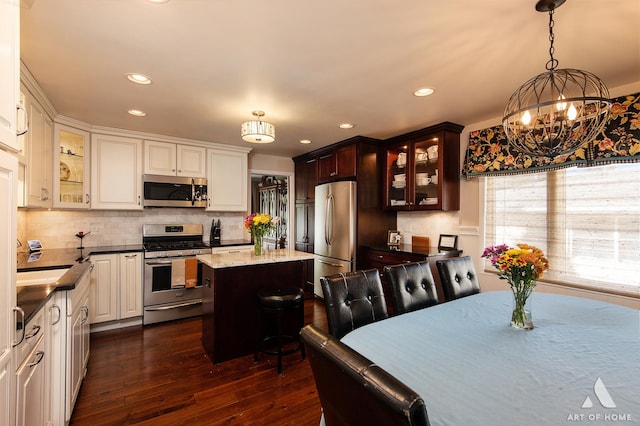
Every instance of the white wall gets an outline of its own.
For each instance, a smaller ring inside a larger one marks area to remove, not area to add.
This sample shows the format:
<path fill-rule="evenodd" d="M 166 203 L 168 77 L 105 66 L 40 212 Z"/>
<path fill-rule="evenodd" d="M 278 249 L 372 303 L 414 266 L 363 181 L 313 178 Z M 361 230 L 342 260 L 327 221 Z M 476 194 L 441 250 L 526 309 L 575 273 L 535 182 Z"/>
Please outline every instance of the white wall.
<path fill-rule="evenodd" d="M 468 255 L 472 257 L 479 276 L 483 291 L 508 290 L 508 284 L 498 279 L 492 271 L 484 272 L 484 263 L 480 256 L 485 246 L 484 239 L 484 178 L 476 178 L 468 180 L 462 179 L 460 183 L 460 211 L 454 212 L 398 212 L 398 229 L 409 243 L 412 235 L 429 236 L 433 247 L 437 244 L 439 234 L 459 234 L 458 245 L 463 251 L 463 255 Z M 596 299 L 640 309 L 640 299 L 606 294 L 590 291 L 557 286 L 543 283 L 539 283 L 536 290 Z M 468 144 L 468 137 L 470 132 L 494 126 L 501 123 L 501 116 L 495 118 L 466 126 L 462 131 L 460 140 L 461 148 L 460 167 L 462 165 Z M 640 91 L 640 81 L 624 86 L 610 89 L 611 97 L 622 96 Z"/>

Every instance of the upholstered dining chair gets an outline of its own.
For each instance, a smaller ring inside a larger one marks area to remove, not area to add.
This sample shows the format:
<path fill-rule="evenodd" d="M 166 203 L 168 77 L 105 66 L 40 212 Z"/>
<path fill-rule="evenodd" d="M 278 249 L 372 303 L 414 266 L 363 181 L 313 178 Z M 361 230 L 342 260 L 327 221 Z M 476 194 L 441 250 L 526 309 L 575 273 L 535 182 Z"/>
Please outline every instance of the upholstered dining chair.
<path fill-rule="evenodd" d="M 480 286 L 471 256 L 465 256 L 463 257 L 454 257 L 436 261 L 437 268 L 443 288 L 444 294 L 447 301 L 479 293 L 480 291 Z"/>
<path fill-rule="evenodd" d="M 351 331 L 359 327 L 388 317 L 385 299 L 378 269 L 369 269 L 320 277 L 323 292 L 329 330 L 330 334 L 339 339 Z"/>
<path fill-rule="evenodd" d="M 424 401 L 418 394 L 386 371 L 330 335 L 312 325 L 307 325 L 300 332 L 312 370 L 323 412 L 325 424 L 329 426 L 364 425 L 429 425 L 428 415 Z"/>
<path fill-rule="evenodd" d="M 393 308 L 396 315 L 435 305 L 438 303 L 438 299 L 435 282 L 428 261 L 421 261 L 389 266 L 385 266 L 383 271 L 390 288 L 391 292 Z"/>

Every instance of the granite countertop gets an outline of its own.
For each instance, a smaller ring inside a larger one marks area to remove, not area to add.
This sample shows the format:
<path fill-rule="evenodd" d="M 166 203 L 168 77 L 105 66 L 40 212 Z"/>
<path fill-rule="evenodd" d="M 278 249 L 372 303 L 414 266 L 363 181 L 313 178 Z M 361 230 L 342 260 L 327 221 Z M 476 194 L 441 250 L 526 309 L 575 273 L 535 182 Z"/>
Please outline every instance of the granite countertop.
<path fill-rule="evenodd" d="M 17 304 L 23 311 L 25 318 L 25 322 L 29 321 L 35 313 L 39 311 L 46 303 L 53 292 L 58 291 L 73 290 L 77 282 L 90 270 L 91 263 L 82 258 L 54 283 L 34 285 L 20 286 L 16 288 Z M 21 324 L 18 324 L 18 330 L 21 329 Z M 61 268 L 49 268 L 52 269 L 62 269 Z"/>
<path fill-rule="evenodd" d="M 198 255 L 197 259 L 206 265 L 214 269 L 227 268 L 242 266 L 262 264 L 307 260 L 314 259 L 314 254 L 303 252 L 290 249 L 274 249 L 270 250 L 266 250 L 263 255 L 257 256 L 251 251 L 241 252 Z"/>
<path fill-rule="evenodd" d="M 23 272 L 43 270 L 71 268 L 75 264 L 86 260 L 92 254 L 126 253 L 127 252 L 139 252 L 143 251 L 142 245 L 119 245 L 117 246 L 91 247 L 86 247 L 82 250 L 78 249 L 46 249 L 39 252 L 19 252 L 17 258 L 17 272 Z"/>
<path fill-rule="evenodd" d="M 430 247 L 418 246 L 414 247 L 410 242 L 405 244 L 400 244 L 397 249 L 391 247 L 386 245 L 384 246 L 370 246 L 369 248 L 377 250 L 386 251 L 393 253 L 399 253 L 416 254 L 423 255 L 427 257 L 438 256 L 443 256 L 449 254 L 454 254 L 458 256 L 462 255 L 462 250 L 440 250 L 436 247 Z"/>
<path fill-rule="evenodd" d="M 44 306 L 52 293 L 58 291 L 73 290 L 76 284 L 90 268 L 91 264 L 88 259 L 91 254 L 101 254 L 135 252 L 141 252 L 143 249 L 142 245 L 124 245 L 120 246 L 86 247 L 82 250 L 78 249 L 46 249 L 39 252 L 19 252 L 17 258 L 17 273 L 59 269 L 69 269 L 54 283 L 23 286 L 18 286 L 16 290 L 17 304 L 25 313 L 25 321 L 28 322 L 36 312 Z"/>

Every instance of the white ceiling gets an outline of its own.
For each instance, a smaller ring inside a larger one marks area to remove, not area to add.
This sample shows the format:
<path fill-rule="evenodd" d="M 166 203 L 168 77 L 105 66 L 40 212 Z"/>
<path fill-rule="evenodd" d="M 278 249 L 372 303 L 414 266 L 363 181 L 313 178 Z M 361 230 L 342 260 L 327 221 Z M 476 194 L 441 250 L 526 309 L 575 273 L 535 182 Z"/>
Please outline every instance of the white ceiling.
<path fill-rule="evenodd" d="M 59 114 L 91 124 L 254 148 L 254 153 L 293 156 L 357 135 L 383 139 L 445 121 L 466 125 L 501 116 L 509 96 L 518 86 L 543 70 L 548 57 L 548 14 L 535 11 L 535 0 L 400 0 L 325 0 L 313 2 L 298 0 L 172 0 L 164 4 L 153 4 L 145 0 L 21 0 L 21 57 Z M 610 88 L 640 81 L 640 0 L 569 0 L 555 12 L 555 55 L 562 68 L 577 68 L 596 73 Z M 240 124 L 256 109 L 265 110 L 265 119 L 276 125 L 276 143 L 252 146 L 240 139 Z M 146 87 L 130 83 L 123 74 L 136 71 L 151 76 L 154 82 Z M 435 94 L 426 98 L 413 97 L 413 90 L 425 86 L 435 87 Z M 131 108 L 145 110 L 148 116 L 139 119 L 126 113 Z M 356 126 L 349 130 L 338 129 L 339 122 L 352 121 Z M 312 139 L 312 145 L 300 145 L 299 139 Z"/>

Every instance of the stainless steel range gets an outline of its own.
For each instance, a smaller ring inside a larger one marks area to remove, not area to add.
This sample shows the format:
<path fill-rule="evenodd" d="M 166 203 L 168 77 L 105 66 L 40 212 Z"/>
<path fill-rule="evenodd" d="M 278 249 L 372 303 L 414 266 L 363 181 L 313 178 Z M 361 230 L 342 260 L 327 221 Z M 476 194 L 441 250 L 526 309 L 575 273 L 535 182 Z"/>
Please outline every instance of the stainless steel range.
<path fill-rule="evenodd" d="M 211 249 L 203 240 L 203 224 L 182 224 L 172 225 L 148 224 L 143 226 L 144 266 L 144 290 L 143 301 L 144 305 L 143 324 L 149 324 L 194 316 L 202 315 L 202 265 L 197 262 L 197 279 L 194 287 L 187 288 L 187 280 L 179 280 L 184 277 L 185 259 L 195 258 L 196 254 L 206 254 L 211 253 Z"/>

